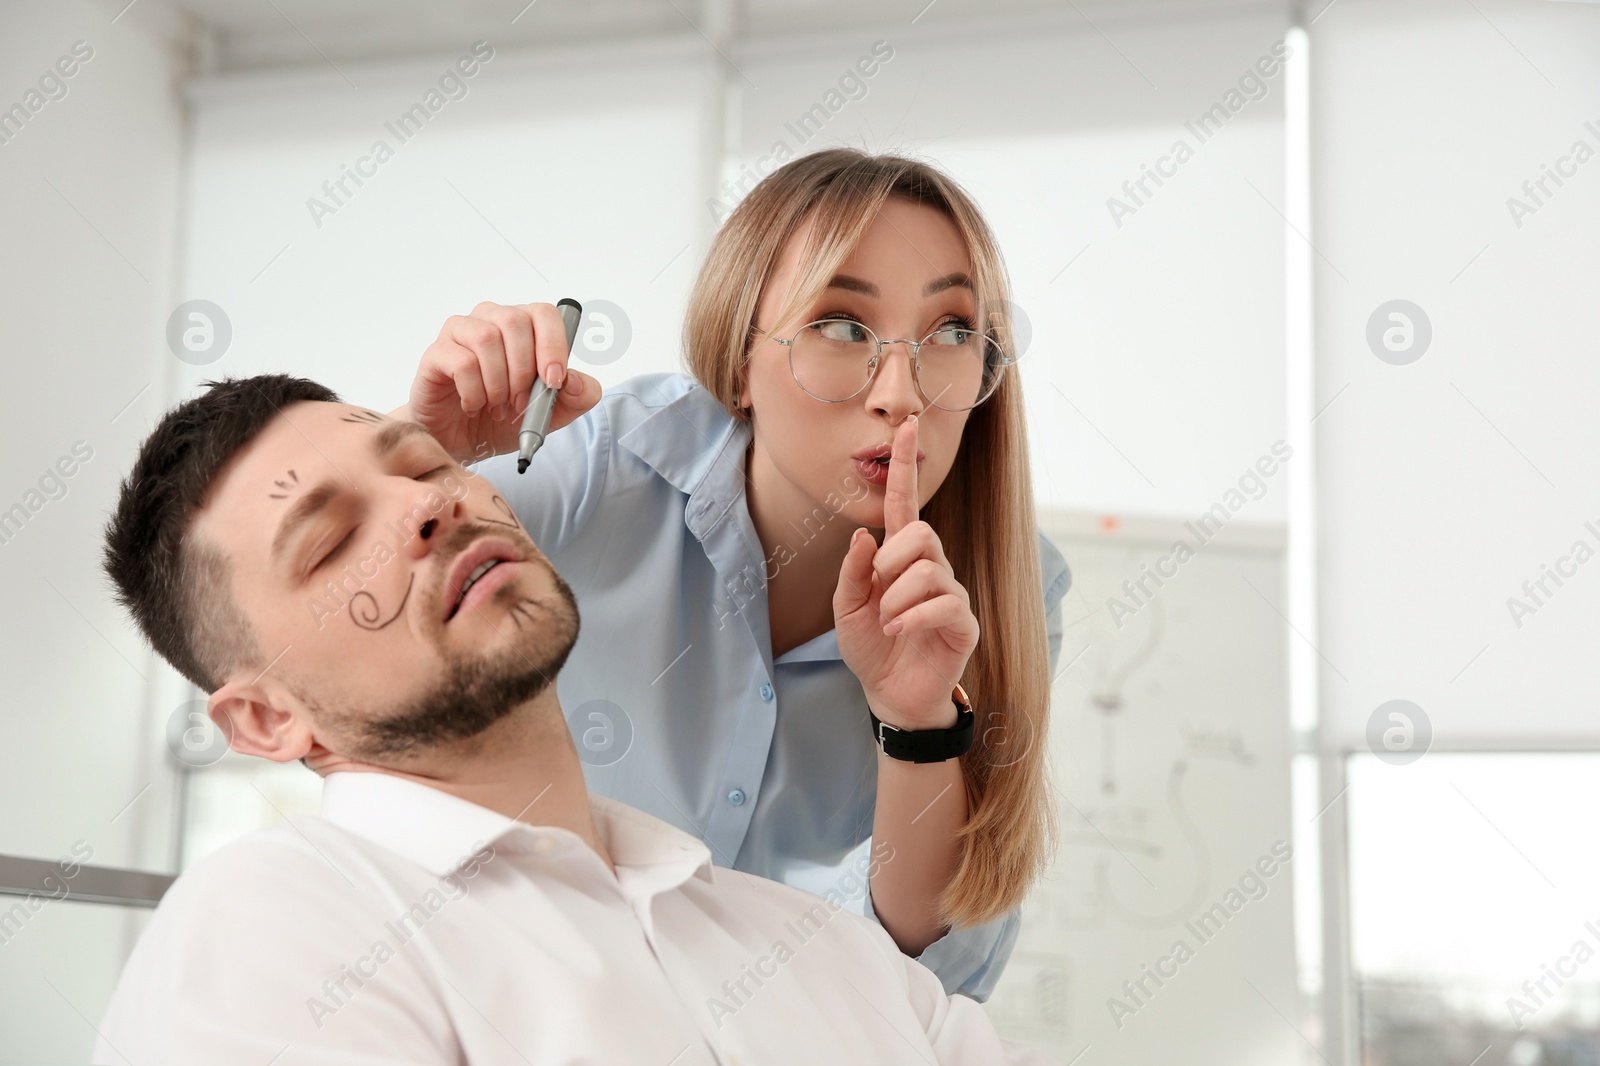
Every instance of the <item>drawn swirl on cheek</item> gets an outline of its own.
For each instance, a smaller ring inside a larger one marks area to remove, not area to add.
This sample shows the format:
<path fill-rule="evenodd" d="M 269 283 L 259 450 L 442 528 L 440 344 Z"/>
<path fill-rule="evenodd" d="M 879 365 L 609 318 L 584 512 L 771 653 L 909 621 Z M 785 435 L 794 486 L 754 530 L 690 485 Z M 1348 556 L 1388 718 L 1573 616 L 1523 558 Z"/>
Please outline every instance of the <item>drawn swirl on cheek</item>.
<path fill-rule="evenodd" d="M 492 496 L 492 501 L 498 509 L 510 520 L 508 521 L 482 516 L 474 516 L 483 521 L 506 526 L 516 529 L 522 528 L 515 516 L 513 511 L 499 494 Z"/>
<path fill-rule="evenodd" d="M 380 612 L 376 599 L 370 591 L 362 590 L 352 596 L 349 604 L 351 621 L 359 627 L 371 631 L 382 629 L 399 617 L 403 610 L 415 581 L 415 574 L 412 574 L 399 608 L 385 621 L 378 621 Z"/>

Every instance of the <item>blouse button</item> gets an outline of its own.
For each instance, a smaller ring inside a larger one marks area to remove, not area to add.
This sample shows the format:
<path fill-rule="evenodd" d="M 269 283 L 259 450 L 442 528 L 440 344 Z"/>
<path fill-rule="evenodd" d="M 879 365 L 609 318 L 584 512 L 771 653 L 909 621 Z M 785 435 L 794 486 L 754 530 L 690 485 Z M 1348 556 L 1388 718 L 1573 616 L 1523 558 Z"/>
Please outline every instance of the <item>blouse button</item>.
<path fill-rule="evenodd" d="M 764 702 L 768 702 L 772 701 L 774 694 L 772 686 L 768 683 L 764 683 L 760 686 L 759 693 L 761 698 Z"/>
<path fill-rule="evenodd" d="M 745 801 L 746 797 L 744 792 L 741 789 L 735 788 L 728 792 L 727 797 L 729 803 L 735 806 L 741 806 Z"/>

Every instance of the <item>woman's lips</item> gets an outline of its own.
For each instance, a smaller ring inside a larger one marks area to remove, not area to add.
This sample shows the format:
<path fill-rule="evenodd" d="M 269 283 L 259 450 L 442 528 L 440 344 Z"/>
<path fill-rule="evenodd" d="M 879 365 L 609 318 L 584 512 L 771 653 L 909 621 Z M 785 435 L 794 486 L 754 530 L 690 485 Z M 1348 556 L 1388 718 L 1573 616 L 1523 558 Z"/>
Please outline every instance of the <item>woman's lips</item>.
<path fill-rule="evenodd" d="M 887 485 L 889 467 L 889 463 L 872 460 L 859 460 L 853 460 L 857 470 L 861 477 L 871 484 L 882 487 Z M 920 456 L 917 461 L 917 468 L 920 473 L 923 460 Z"/>

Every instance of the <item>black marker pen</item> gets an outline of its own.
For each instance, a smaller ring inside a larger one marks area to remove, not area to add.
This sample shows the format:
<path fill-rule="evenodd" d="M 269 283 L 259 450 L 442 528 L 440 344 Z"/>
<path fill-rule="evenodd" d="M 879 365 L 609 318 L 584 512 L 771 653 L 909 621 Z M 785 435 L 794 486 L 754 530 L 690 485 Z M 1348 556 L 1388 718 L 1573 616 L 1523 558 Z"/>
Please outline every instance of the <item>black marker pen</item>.
<path fill-rule="evenodd" d="M 519 433 L 518 473 L 525 473 L 533 455 L 542 445 L 548 433 L 554 406 L 560 390 L 550 388 L 541 377 L 536 377 Z M 557 304 L 565 326 L 567 345 L 570 360 L 582 311 L 581 304 L 569 298 L 562 298 Z"/>

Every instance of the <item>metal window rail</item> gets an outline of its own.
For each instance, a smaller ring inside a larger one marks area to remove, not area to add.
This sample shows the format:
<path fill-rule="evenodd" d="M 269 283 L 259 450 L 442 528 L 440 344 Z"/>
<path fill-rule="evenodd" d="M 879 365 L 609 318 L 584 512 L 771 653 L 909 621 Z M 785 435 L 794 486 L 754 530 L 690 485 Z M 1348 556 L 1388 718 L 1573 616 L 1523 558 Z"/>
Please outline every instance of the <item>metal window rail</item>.
<path fill-rule="evenodd" d="M 129 907 L 154 908 L 175 879 L 175 875 L 160 874 L 137 870 L 80 864 L 71 878 L 64 876 L 59 862 L 5 855 L 0 855 L 0 896 L 32 896 Z M 0 902 L 0 914 L 7 908 Z"/>

